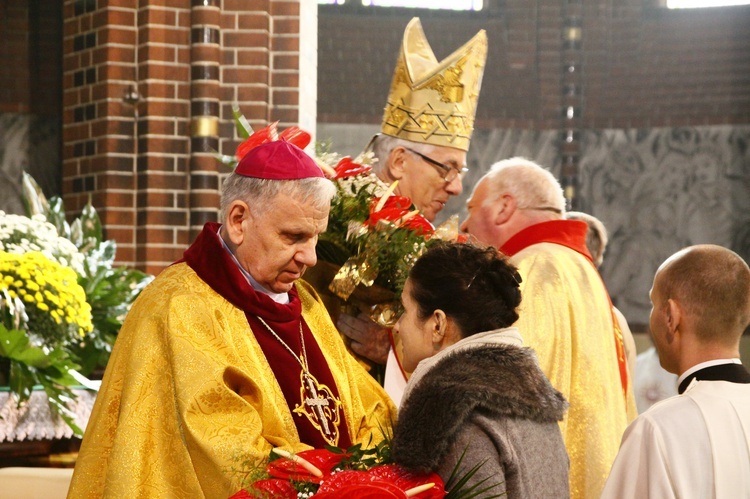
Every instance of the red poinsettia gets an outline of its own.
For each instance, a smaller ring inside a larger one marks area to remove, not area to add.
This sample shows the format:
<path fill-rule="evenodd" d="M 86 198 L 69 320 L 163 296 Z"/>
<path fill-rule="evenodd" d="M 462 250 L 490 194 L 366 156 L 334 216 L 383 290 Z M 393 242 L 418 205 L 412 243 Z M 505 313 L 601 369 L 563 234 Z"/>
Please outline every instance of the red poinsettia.
<path fill-rule="evenodd" d="M 334 168 L 335 172 L 335 176 L 332 178 L 335 180 L 366 174 L 370 172 L 372 168 L 370 165 L 364 165 L 354 162 L 351 157 L 347 156 L 342 158 Z"/>
<path fill-rule="evenodd" d="M 296 126 L 289 127 L 279 134 L 277 129 L 278 125 L 278 120 L 254 132 L 243 142 L 237 147 L 236 154 L 238 161 L 242 159 L 251 150 L 259 145 L 278 140 L 284 140 L 304 150 L 311 141 L 311 135 L 303 130 Z"/>

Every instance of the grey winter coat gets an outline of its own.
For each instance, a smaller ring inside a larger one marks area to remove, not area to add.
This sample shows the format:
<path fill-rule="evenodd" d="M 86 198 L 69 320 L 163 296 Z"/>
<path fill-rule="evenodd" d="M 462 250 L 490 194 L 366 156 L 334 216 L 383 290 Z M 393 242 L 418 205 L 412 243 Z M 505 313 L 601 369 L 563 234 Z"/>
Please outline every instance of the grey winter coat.
<path fill-rule="evenodd" d="M 456 464 L 463 455 L 458 476 L 462 476 L 476 464 L 484 462 L 468 485 L 484 481 L 478 490 L 495 485 L 477 497 L 492 497 L 507 492 L 508 498 L 569 498 L 568 472 L 569 462 L 557 421 L 562 420 L 567 403 L 561 393 L 553 388 L 539 367 L 533 351 L 520 346 L 520 337 L 513 327 L 467 338 L 434 357 L 421 362 L 409 383 L 402 403 L 391 446 L 393 460 L 406 468 L 420 472 L 436 471 L 451 489 L 448 480 Z M 497 340 L 497 336 L 518 337 L 517 341 Z"/>

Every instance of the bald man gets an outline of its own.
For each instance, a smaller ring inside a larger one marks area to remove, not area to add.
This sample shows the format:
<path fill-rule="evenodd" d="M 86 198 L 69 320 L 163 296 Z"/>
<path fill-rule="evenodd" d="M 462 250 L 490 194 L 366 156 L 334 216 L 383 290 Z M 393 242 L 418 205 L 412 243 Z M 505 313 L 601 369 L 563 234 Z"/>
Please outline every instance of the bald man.
<path fill-rule="evenodd" d="M 679 395 L 656 404 L 636 419 L 627 429 L 602 497 L 607 498 L 750 497 L 750 374 L 740 363 L 739 348 L 741 336 L 750 322 L 750 268 L 737 254 L 720 246 L 699 245 L 683 249 L 666 260 L 657 270 L 650 295 L 653 306 L 650 317 L 651 335 L 662 366 L 668 371 L 679 375 Z"/>

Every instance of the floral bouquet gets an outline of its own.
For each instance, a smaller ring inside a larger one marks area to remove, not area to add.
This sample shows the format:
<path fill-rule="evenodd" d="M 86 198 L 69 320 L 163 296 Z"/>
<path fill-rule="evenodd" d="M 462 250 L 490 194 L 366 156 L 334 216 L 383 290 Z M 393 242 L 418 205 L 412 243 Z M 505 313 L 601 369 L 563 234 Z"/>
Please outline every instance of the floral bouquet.
<path fill-rule="evenodd" d="M 64 208 L 59 198 L 46 199 L 30 175 L 24 174 L 24 200 L 29 216 L 0 213 L 0 385 L 8 385 L 20 404 L 29 398 L 34 387 L 39 385 L 45 390 L 52 409 L 79 435 L 83 433 L 74 423 L 67 403 L 76 397 L 70 388 L 77 385 L 92 386 L 85 376 L 95 368 L 105 365 L 123 318 L 133 300 L 152 277 L 139 271 L 123 268 L 113 268 L 115 246 L 113 241 L 104 241 L 98 215 L 90 204 L 85 207 L 81 216 L 70 225 L 66 222 Z"/>
<path fill-rule="evenodd" d="M 264 467 L 255 466 L 246 472 L 246 482 L 242 489 L 233 495 L 230 499 L 260 498 L 265 499 L 353 498 L 404 499 L 413 497 L 419 499 L 472 499 L 478 497 L 494 498 L 506 495 L 495 493 L 500 484 L 488 482 L 488 477 L 470 485 L 469 482 L 481 467 L 483 462 L 461 472 L 463 456 L 459 459 L 445 484 L 437 473 L 416 473 L 405 469 L 390 461 L 390 439 L 386 438 L 373 448 L 364 449 L 360 443 L 344 451 L 336 447 L 308 450 L 293 454 L 280 449 L 273 449 L 268 462 Z"/>
<path fill-rule="evenodd" d="M 437 474 L 414 474 L 394 464 L 383 464 L 367 467 L 351 453 L 335 448 L 302 451 L 294 455 L 275 448 L 271 457 L 277 457 L 266 466 L 266 478 L 255 481 L 247 488 L 233 495 L 231 499 L 238 499 L 255 497 L 281 499 L 358 497 L 405 499 L 410 496 L 422 499 L 435 499 L 445 497 L 445 492 L 442 480 Z"/>

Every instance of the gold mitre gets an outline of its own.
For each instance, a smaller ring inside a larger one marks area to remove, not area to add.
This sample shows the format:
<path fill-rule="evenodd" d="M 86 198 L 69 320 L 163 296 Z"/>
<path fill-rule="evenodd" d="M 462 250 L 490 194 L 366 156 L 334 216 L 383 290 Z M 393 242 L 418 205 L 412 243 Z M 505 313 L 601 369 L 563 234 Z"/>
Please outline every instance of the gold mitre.
<path fill-rule="evenodd" d="M 485 30 L 481 30 L 468 42 L 442 61 L 438 62 L 424 34 L 419 18 L 414 17 L 407 25 L 384 113 L 381 131 L 387 135 L 420 143 L 451 147 L 467 151 L 472 133 L 476 108 L 487 52 L 487 39 Z"/>

